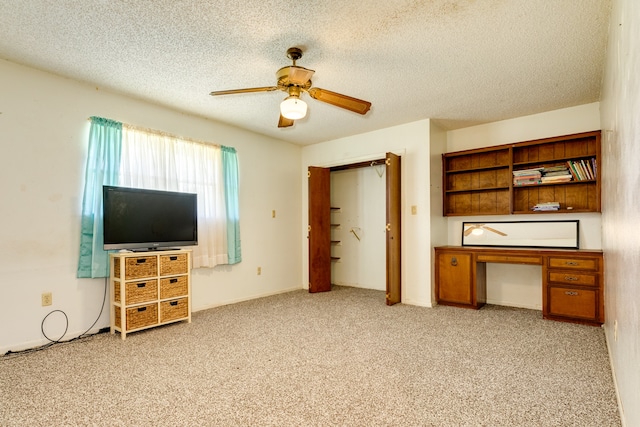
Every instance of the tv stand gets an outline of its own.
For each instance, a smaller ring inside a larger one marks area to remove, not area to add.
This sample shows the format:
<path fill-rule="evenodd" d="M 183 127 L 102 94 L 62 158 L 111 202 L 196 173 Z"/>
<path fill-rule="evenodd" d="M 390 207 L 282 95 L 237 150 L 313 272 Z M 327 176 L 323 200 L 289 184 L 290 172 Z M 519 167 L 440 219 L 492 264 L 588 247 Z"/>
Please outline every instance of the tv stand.
<path fill-rule="evenodd" d="M 172 250 L 163 248 L 154 251 L 138 252 L 122 252 L 110 254 L 110 287 L 111 291 L 110 306 L 110 332 L 120 331 L 123 341 L 128 333 L 180 321 L 191 322 L 190 274 L 191 258 L 191 250 Z"/>

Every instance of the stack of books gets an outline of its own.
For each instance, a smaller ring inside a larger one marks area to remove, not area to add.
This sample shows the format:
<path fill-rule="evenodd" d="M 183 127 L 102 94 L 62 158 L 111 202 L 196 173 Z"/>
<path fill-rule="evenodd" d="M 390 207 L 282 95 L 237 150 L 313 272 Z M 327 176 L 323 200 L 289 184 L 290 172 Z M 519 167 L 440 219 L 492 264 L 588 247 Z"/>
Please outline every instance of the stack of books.
<path fill-rule="evenodd" d="M 597 166 L 595 158 L 585 160 L 567 161 L 567 165 L 570 172 L 573 176 L 576 181 L 588 180 L 592 180 L 596 179 L 597 173 Z"/>
<path fill-rule="evenodd" d="M 543 202 L 545 203 L 540 203 L 536 204 L 533 208 L 533 211 L 556 211 L 560 209 L 560 205 L 559 202 Z"/>
<path fill-rule="evenodd" d="M 539 167 L 540 168 L 525 169 L 521 170 L 513 171 L 513 180 L 514 186 L 531 185 L 541 184 L 542 170 L 545 168 Z"/>
<path fill-rule="evenodd" d="M 556 165 L 558 166 L 547 167 L 543 168 L 542 172 L 541 183 L 548 183 L 567 182 L 572 180 L 572 175 L 569 170 L 567 165 Z"/>

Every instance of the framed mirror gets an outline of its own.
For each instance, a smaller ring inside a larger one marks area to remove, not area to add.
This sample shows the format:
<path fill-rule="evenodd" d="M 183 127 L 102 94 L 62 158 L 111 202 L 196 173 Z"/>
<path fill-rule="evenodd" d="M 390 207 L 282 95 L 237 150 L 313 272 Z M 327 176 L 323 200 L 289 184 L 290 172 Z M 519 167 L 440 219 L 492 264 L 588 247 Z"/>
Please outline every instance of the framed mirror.
<path fill-rule="evenodd" d="M 513 221 L 491 222 L 462 222 L 462 246 L 486 246 L 509 247 L 550 248 L 579 249 L 579 220 L 565 220 L 561 221 Z"/>

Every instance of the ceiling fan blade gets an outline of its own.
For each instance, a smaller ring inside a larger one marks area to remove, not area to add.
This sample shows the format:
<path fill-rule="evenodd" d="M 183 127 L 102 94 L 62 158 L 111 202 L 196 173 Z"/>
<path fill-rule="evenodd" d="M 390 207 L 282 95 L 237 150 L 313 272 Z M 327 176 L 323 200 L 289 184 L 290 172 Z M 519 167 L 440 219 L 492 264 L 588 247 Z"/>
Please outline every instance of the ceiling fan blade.
<path fill-rule="evenodd" d="M 370 102 L 351 97 L 327 90 L 318 88 L 312 88 L 307 91 L 311 97 L 317 100 L 364 115 L 368 112 L 371 106 Z"/>
<path fill-rule="evenodd" d="M 463 234 L 465 235 L 463 236 L 467 236 L 471 234 L 472 232 L 476 227 L 472 227 L 474 226 L 470 227 L 466 230 L 465 230 Z"/>
<path fill-rule="evenodd" d="M 504 236 L 507 236 L 507 234 L 505 233 L 490 227 L 486 226 L 483 227 L 483 228 L 494 233 Z"/>
<path fill-rule="evenodd" d="M 294 120 L 289 119 L 284 117 L 285 116 L 280 115 L 278 126 L 280 128 L 289 127 L 293 125 L 294 124 Z"/>
<path fill-rule="evenodd" d="M 279 88 L 276 86 L 270 86 L 268 87 L 264 87 L 250 88 L 230 90 L 216 91 L 211 92 L 210 95 L 214 96 L 221 95 L 236 94 L 243 93 L 264 92 L 277 90 Z"/>

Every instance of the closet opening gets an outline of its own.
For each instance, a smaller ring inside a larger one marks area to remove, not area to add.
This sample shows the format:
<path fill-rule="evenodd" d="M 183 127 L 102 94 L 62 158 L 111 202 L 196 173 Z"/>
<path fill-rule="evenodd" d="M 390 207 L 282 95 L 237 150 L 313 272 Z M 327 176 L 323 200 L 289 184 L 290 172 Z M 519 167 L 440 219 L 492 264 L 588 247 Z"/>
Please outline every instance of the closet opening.
<path fill-rule="evenodd" d="M 308 168 L 309 188 L 309 220 L 308 229 L 309 251 L 309 293 L 331 291 L 332 275 L 340 275 L 348 287 L 350 280 L 358 284 L 358 271 L 363 275 L 380 273 L 384 278 L 383 282 L 373 276 L 365 277 L 365 281 L 374 281 L 384 287 L 387 305 L 392 305 L 401 301 L 401 203 L 400 156 L 388 152 L 385 158 L 336 166 L 330 168 L 312 167 Z M 368 176 L 369 181 L 377 179 L 384 180 L 384 187 L 371 189 L 364 185 L 356 189 L 357 194 L 349 194 L 349 182 L 361 183 L 364 175 Z M 335 184 L 345 186 L 334 190 L 334 194 L 345 206 L 332 205 L 332 172 Z M 367 262 L 380 264 L 380 257 L 384 258 L 384 269 L 366 268 Z M 378 217 L 363 208 L 363 204 L 368 204 L 372 210 L 378 209 L 385 214 Z"/>

